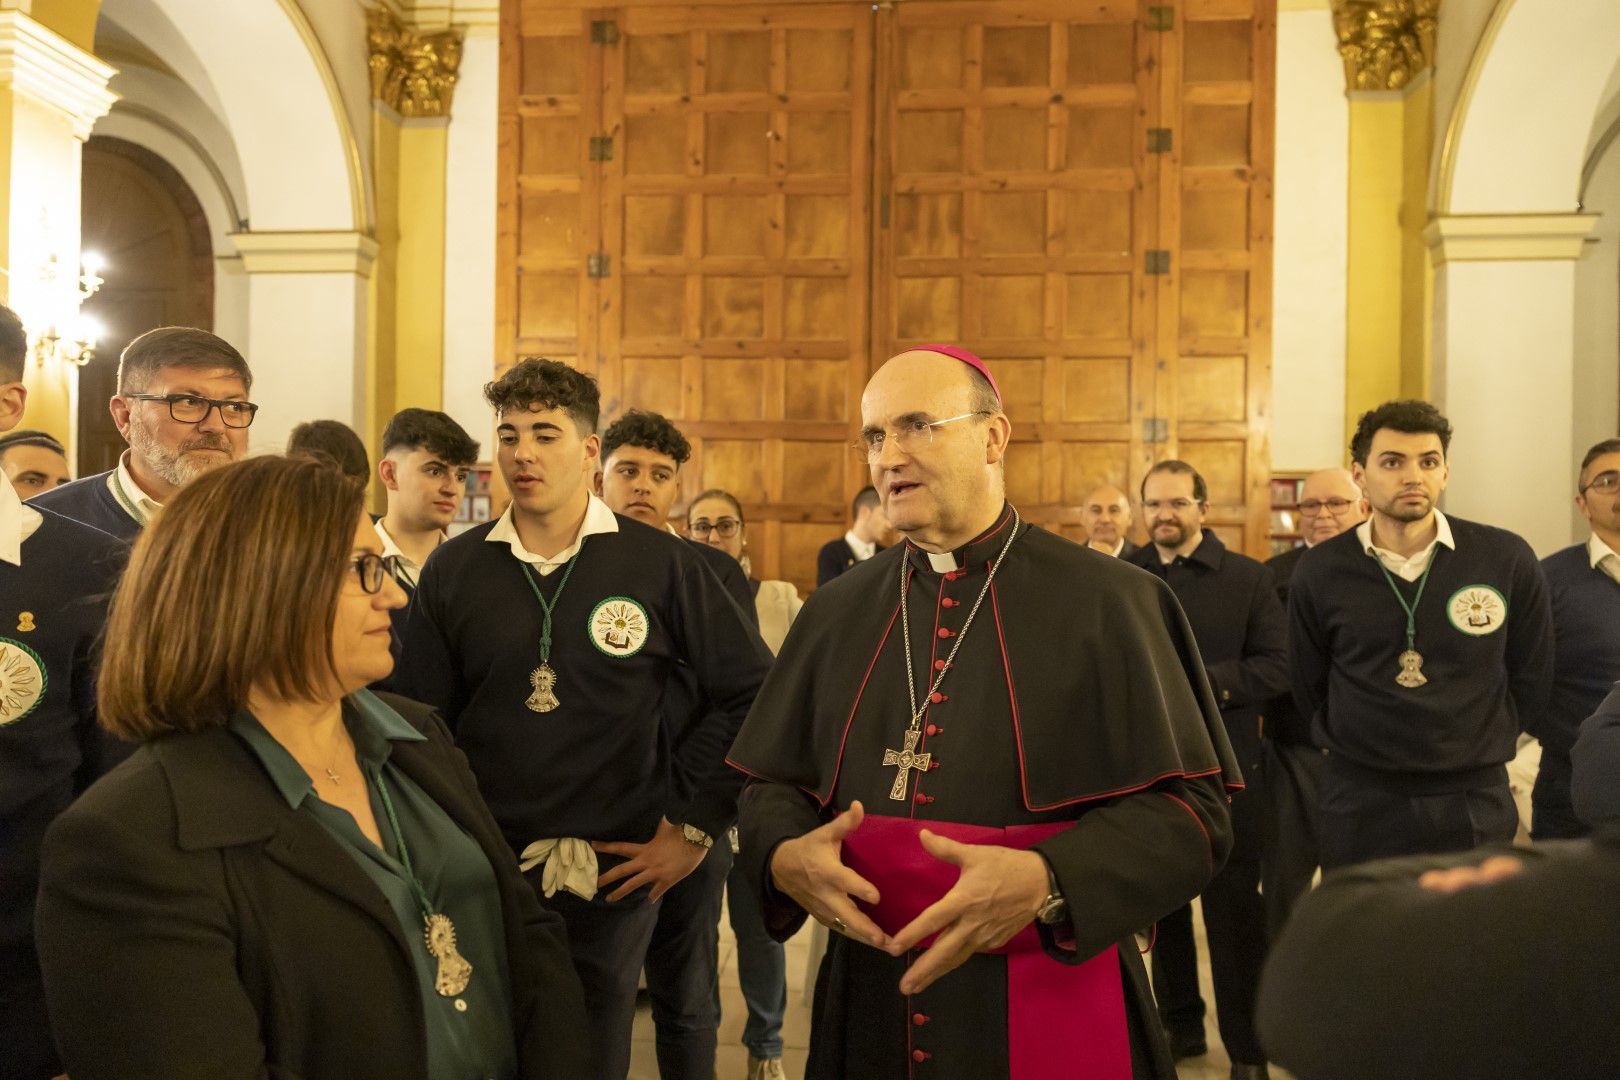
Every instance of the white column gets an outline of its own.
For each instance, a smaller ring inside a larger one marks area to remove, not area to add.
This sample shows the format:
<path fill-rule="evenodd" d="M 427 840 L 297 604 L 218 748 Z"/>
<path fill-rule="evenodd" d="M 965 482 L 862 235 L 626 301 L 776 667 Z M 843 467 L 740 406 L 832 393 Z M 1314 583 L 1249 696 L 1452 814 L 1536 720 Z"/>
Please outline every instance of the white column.
<path fill-rule="evenodd" d="M 16 9 L 0 10 L 0 146 L 4 152 L 0 185 L 0 254 L 7 275 L 0 282 L 0 297 L 19 314 L 33 340 L 51 330 L 69 337 L 79 328 L 81 146 L 95 121 L 106 113 L 116 98 L 106 87 L 115 70 Z M 77 367 L 53 355 L 28 364 L 26 382 L 31 396 L 25 423 L 48 430 L 67 444 L 72 457 L 76 449 Z"/>
<path fill-rule="evenodd" d="M 232 236 L 247 276 L 247 339 L 237 342 L 254 371 L 253 398 L 262 406 L 252 431 L 251 447 L 256 451 L 280 451 L 294 425 L 309 419 L 336 419 L 359 429 L 364 420 L 364 394 L 367 364 L 369 275 L 377 253 L 377 241 L 354 231 L 240 233 Z"/>
<path fill-rule="evenodd" d="M 1443 506 L 1450 513 L 1517 531 L 1543 556 L 1573 541 L 1570 514 L 1575 403 L 1575 262 L 1598 217 L 1582 214 L 1440 216 L 1425 231 L 1436 266 L 1433 383 L 1435 401 L 1455 427 L 1450 455 L 1451 479 Z"/>

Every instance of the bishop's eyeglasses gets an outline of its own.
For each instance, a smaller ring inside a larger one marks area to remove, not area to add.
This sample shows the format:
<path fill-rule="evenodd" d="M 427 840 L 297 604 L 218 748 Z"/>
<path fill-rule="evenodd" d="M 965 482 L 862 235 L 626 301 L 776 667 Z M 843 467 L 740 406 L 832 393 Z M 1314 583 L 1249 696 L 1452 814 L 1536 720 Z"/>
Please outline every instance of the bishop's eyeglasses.
<path fill-rule="evenodd" d="M 188 394 L 175 394 L 161 395 L 130 393 L 121 395 L 127 399 L 167 403 L 170 417 L 179 423 L 200 424 L 216 407 L 225 426 L 233 428 L 247 428 L 252 424 L 259 406 L 250 402 L 239 400 L 214 399 Z"/>
<path fill-rule="evenodd" d="M 983 411 L 974 411 L 944 419 L 931 421 L 922 415 L 911 415 L 901 418 L 891 431 L 878 426 L 861 431 L 858 443 L 853 444 L 852 449 L 870 464 L 875 464 L 883 454 L 885 447 L 891 443 L 908 455 L 917 453 L 932 443 L 935 429 L 961 420 L 993 415 Z"/>
<path fill-rule="evenodd" d="M 376 594 L 382 589 L 386 577 L 392 577 L 397 581 L 400 577 L 401 559 L 399 555 L 384 556 L 368 552 L 354 557 L 352 565 L 363 591 L 367 594 Z"/>
<path fill-rule="evenodd" d="M 724 539 L 729 539 L 735 537 L 741 528 L 742 524 L 738 519 L 725 517 L 712 522 L 701 518 L 689 524 L 689 532 L 693 539 L 705 540 L 713 533 Z"/>

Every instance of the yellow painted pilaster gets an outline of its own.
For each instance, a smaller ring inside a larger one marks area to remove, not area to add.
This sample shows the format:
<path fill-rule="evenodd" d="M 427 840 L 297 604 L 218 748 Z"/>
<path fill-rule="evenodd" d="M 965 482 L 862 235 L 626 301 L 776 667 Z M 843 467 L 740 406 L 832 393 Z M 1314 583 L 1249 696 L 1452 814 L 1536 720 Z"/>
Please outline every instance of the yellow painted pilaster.
<path fill-rule="evenodd" d="M 368 16 L 374 103 L 374 156 L 380 252 L 373 287 L 374 323 L 368 369 L 367 439 L 371 446 L 379 445 L 383 428 L 395 411 L 408 406 L 439 409 L 443 399 L 447 164 L 449 111 L 460 58 L 460 33 L 446 30 L 427 33 L 403 24 L 381 5 Z"/>
<path fill-rule="evenodd" d="M 32 0 L 25 9 L 33 19 L 61 36 L 74 45 L 87 51 L 93 51 L 96 25 L 102 0 Z M 0 7 L 8 6 L 0 2 Z"/>
<path fill-rule="evenodd" d="M 1429 76 L 1440 0 L 1388 0 L 1373 5 L 1362 0 L 1333 0 L 1334 20 L 1344 64 L 1349 105 L 1346 377 L 1346 433 L 1364 411 L 1395 397 L 1426 397 L 1429 386 L 1430 322 L 1432 278 L 1424 236 L 1429 165 L 1434 138 L 1432 81 Z"/>

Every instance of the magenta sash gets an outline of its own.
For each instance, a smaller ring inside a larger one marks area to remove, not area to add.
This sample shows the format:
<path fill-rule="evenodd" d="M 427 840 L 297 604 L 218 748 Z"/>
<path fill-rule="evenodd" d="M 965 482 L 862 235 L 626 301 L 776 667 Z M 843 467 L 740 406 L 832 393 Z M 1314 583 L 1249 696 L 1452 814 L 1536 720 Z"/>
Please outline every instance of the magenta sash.
<path fill-rule="evenodd" d="M 1112 946 L 1078 966 L 1064 964 L 1046 955 L 1033 922 L 995 952 L 1007 955 L 1009 1072 L 1012 1080 L 1130 1080 L 1132 1071 L 1122 983 L 1116 948 Z M 928 854 L 917 837 L 922 828 L 965 844 L 994 844 L 1023 850 L 1073 824 L 1061 823 L 995 828 L 867 814 L 860 827 L 842 842 L 842 861 L 878 888 L 882 900 L 876 905 L 860 905 L 886 934 L 895 934 L 956 884 L 960 870 Z M 933 942 L 931 937 L 918 946 L 923 949 Z"/>

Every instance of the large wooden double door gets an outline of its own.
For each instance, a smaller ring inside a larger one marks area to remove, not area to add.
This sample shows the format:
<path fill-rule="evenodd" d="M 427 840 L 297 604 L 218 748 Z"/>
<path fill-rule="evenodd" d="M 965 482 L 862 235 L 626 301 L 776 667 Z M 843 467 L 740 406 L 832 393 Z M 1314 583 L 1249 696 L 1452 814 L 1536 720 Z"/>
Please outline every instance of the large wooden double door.
<path fill-rule="evenodd" d="M 1182 456 L 1204 471 L 1211 487 L 1211 522 L 1234 546 L 1265 550 L 1269 367 L 1271 144 L 1275 0 L 1087 0 L 903 0 L 899 2 L 643 3 L 614 7 L 527 0 L 509 3 L 503 19 L 498 362 L 540 354 L 572 362 L 600 379 L 606 419 L 635 406 L 668 414 L 694 442 L 682 498 L 719 486 L 743 498 L 756 574 L 812 584 L 815 549 L 845 529 L 848 499 L 868 478 L 852 451 L 861 389 L 874 366 L 911 344 L 958 341 L 989 359 L 1001 382 L 1016 435 L 1007 471 L 1010 496 L 1030 518 L 1079 537 L 1078 503 L 1103 481 L 1133 491 L 1154 459 Z"/>

